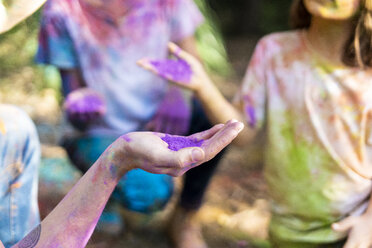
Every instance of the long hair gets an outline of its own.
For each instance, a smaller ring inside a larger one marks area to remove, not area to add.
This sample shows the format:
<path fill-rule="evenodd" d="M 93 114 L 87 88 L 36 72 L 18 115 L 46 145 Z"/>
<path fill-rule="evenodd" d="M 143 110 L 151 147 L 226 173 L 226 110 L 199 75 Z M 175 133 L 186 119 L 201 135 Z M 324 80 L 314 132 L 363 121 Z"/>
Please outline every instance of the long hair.
<path fill-rule="evenodd" d="M 361 0 L 361 8 L 353 19 L 353 24 L 352 31 L 345 44 L 342 56 L 342 60 L 344 64 L 353 67 L 357 66 L 361 68 L 372 67 L 372 0 Z M 291 26 L 296 29 L 305 29 L 309 28 L 311 21 L 311 14 L 307 10 L 302 0 L 294 0 L 291 7 L 290 22 Z"/>

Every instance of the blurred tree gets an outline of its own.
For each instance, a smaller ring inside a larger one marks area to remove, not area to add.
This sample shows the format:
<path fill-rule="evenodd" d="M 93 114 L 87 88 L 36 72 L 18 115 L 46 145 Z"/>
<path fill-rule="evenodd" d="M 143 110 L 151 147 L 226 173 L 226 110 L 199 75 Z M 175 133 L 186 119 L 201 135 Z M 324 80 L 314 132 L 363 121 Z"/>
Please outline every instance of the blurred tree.
<path fill-rule="evenodd" d="M 194 0 L 205 17 L 205 21 L 202 26 L 197 29 L 196 35 L 197 43 L 199 52 L 202 58 L 206 65 L 208 70 L 221 76 L 229 76 L 232 72 L 232 68 L 229 62 L 220 27 L 217 17 L 214 12 L 210 7 L 208 2 L 205 0 Z"/>
<path fill-rule="evenodd" d="M 31 93 L 36 93 L 45 88 L 54 88 L 58 93 L 60 85 L 60 81 L 59 77 L 54 69 L 50 67 L 43 67 L 37 66 L 33 63 L 34 55 L 37 49 L 37 36 L 39 24 L 40 11 L 39 11 L 22 23 L 7 33 L 0 35 L 0 90 L 3 91 L 10 92 L 16 88 Z"/>
<path fill-rule="evenodd" d="M 217 14 L 222 25 L 223 33 L 229 35 L 260 35 L 275 31 L 288 29 L 288 19 L 289 7 L 292 1 L 293 0 L 233 0 L 229 1 L 221 0 L 208 0 L 211 6 Z"/>

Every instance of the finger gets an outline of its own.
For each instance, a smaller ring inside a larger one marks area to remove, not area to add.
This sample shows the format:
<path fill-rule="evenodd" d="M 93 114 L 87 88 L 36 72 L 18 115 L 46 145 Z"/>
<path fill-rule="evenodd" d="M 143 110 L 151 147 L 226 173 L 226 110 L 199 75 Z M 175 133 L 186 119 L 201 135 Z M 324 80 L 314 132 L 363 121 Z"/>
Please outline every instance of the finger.
<path fill-rule="evenodd" d="M 332 224 L 332 229 L 337 232 L 346 232 L 350 230 L 354 224 L 355 220 L 355 218 L 353 217 L 348 217 L 343 220 L 336 223 Z"/>
<path fill-rule="evenodd" d="M 351 238 L 348 238 L 348 239 L 344 246 L 342 247 L 345 248 L 356 248 L 358 247 L 356 241 L 357 243 L 357 241 Z"/>
<path fill-rule="evenodd" d="M 212 137 L 226 125 L 223 124 L 218 124 L 205 131 L 191 135 L 190 137 L 194 138 L 198 140 L 204 139 L 204 140 L 208 139 Z"/>
<path fill-rule="evenodd" d="M 178 150 L 180 151 L 175 152 L 175 156 L 177 156 L 181 166 L 180 166 L 183 172 L 184 172 L 200 164 L 205 161 L 205 152 L 202 148 L 198 147 L 187 147 L 189 148 L 185 148 Z"/>
<path fill-rule="evenodd" d="M 194 59 L 194 57 L 183 50 L 178 46 L 174 43 L 170 42 L 168 44 L 168 48 L 170 52 L 178 58 L 181 59 L 185 60 L 187 62 L 192 63 Z"/>
<path fill-rule="evenodd" d="M 145 58 L 141 59 L 137 61 L 137 65 L 138 65 L 144 69 L 149 71 L 159 76 L 160 76 L 156 68 L 152 65 L 151 60 L 147 59 L 148 58 Z"/>
<path fill-rule="evenodd" d="M 202 146 L 202 147 L 206 153 L 206 158 L 207 156 L 208 160 L 212 158 L 223 149 L 232 142 L 232 140 L 236 138 L 237 135 L 241 132 L 244 127 L 243 123 L 239 122 L 235 121 L 237 122 L 232 122 L 227 124 L 219 131 L 212 137 L 205 142 Z"/>
<path fill-rule="evenodd" d="M 372 243 L 371 245 L 369 242 L 364 241 L 360 241 L 359 245 L 355 247 L 360 248 L 371 248 L 372 247 Z"/>

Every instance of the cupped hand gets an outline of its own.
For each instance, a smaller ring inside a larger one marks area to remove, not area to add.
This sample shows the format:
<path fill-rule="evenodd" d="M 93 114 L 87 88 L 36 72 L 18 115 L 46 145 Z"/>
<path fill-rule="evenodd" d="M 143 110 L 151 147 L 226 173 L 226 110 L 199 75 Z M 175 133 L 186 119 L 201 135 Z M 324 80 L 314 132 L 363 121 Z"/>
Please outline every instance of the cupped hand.
<path fill-rule="evenodd" d="M 76 90 L 67 95 L 64 106 L 68 119 L 74 127 L 82 131 L 83 131 L 87 128 L 94 122 L 100 118 L 105 114 L 106 110 L 106 106 L 102 96 L 97 92 L 91 89 L 87 88 L 83 88 Z"/>
<path fill-rule="evenodd" d="M 180 86 L 189 89 L 193 91 L 198 91 L 207 83 L 211 82 L 201 63 L 194 57 L 180 48 L 174 43 L 169 43 L 168 46 L 170 53 L 176 57 L 176 60 L 155 60 L 144 58 L 138 61 L 137 64 L 143 68 L 165 79 L 175 83 Z"/>
<path fill-rule="evenodd" d="M 372 248 L 372 213 L 366 213 L 360 216 L 352 216 L 348 217 L 341 221 L 332 225 L 332 229 L 338 232 L 348 234 L 347 241 L 343 248 Z"/>
<path fill-rule="evenodd" d="M 150 131 L 166 133 L 176 135 L 184 135 L 188 133 L 191 119 L 191 105 L 190 98 L 184 94 L 181 89 L 174 87 L 170 87 L 169 91 L 164 98 L 152 120 L 146 125 L 146 129 Z"/>
<path fill-rule="evenodd" d="M 119 159 L 121 161 L 126 161 L 127 170 L 139 168 L 152 173 L 161 174 L 167 174 L 173 176 L 180 176 L 190 169 L 199 165 L 211 159 L 230 143 L 239 133 L 244 127 L 243 123 L 233 120 L 223 124 L 217 125 L 208 130 L 185 137 L 159 133 L 149 132 L 135 132 L 124 135 L 117 140 L 114 145 L 120 150 L 124 151 Z"/>

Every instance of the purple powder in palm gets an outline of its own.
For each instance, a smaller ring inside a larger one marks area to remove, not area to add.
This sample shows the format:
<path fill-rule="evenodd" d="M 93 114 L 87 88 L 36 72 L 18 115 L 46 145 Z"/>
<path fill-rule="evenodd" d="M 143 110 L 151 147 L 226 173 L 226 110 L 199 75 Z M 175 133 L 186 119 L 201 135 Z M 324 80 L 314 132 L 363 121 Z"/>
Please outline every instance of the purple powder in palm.
<path fill-rule="evenodd" d="M 168 144 L 168 149 L 175 151 L 177 151 L 183 148 L 190 147 L 199 147 L 203 144 L 204 140 L 198 140 L 194 138 L 183 137 L 179 136 L 172 136 L 167 134 L 161 139 L 164 141 Z"/>
<path fill-rule="evenodd" d="M 189 64 L 185 61 L 181 59 L 174 60 L 170 59 L 165 59 L 167 60 L 150 61 L 151 65 L 155 68 L 159 75 L 167 78 L 177 82 L 187 83 L 191 82 L 192 70 Z"/>

